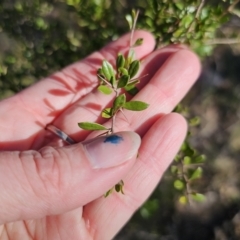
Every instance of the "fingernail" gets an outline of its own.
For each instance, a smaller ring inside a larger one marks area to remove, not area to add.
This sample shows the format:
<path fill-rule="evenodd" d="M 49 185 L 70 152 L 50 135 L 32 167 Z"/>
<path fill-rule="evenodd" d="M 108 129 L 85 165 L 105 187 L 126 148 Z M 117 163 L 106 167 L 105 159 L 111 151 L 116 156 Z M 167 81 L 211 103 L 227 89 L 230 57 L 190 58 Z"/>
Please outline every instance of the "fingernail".
<path fill-rule="evenodd" d="M 136 156 L 141 143 L 140 136 L 134 132 L 130 132 L 124 131 L 126 132 L 120 132 L 116 133 L 106 136 L 98 137 L 94 139 L 88 140 L 82 143 L 86 154 L 88 159 L 90 163 L 94 169 L 105 168 L 113 167 L 121 164 L 131 159 Z"/>

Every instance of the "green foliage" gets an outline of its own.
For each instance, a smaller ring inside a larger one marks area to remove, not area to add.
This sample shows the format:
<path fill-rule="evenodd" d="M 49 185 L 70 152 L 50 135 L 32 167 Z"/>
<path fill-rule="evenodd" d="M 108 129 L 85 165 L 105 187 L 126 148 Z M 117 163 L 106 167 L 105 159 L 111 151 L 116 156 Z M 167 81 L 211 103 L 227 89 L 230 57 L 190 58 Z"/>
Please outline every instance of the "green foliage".
<path fill-rule="evenodd" d="M 140 9 L 140 15 L 138 19 L 138 28 L 145 29 L 153 33 L 157 41 L 157 48 L 173 43 L 183 43 L 188 45 L 203 58 L 210 55 L 215 46 L 214 41 L 217 35 L 217 31 L 222 24 L 227 22 L 231 14 L 239 15 L 239 10 L 229 7 L 234 1 L 206 1 L 202 7 L 200 0 L 145 0 L 128 1 L 124 0 L 118 1 L 103 0 L 99 1 L 93 0 L 67 0 L 43 1 L 2 0 L 0 6 L 0 99 L 10 96 L 42 78 L 86 56 L 90 53 L 99 49 L 108 42 L 113 40 L 129 30 L 125 21 L 124 15 L 128 21 L 131 30 L 134 25 L 133 17 L 136 13 L 129 14 L 130 9 Z M 170 169 L 175 178 L 171 187 L 164 191 L 171 191 L 175 195 L 167 202 L 171 201 L 180 191 L 179 202 L 186 203 L 192 200 L 197 201 L 204 200 L 204 195 L 192 190 L 197 182 L 201 181 L 202 171 L 205 158 L 204 154 L 200 154 L 190 145 L 190 136 L 188 136 Z M 122 89 L 133 95 L 138 92 L 137 85 L 140 80 L 131 78 L 136 74 L 136 67 L 140 62 L 133 63 L 129 74 L 131 64 L 134 60 L 134 51 L 130 51 L 126 58 L 120 53 L 116 58 L 116 69 L 106 60 L 97 73 L 100 83 L 99 90 L 106 94 Z M 159 206 L 159 195 L 155 200 L 150 199 L 141 209 L 141 216 L 148 219 Z M 89 130 L 109 130 L 102 126 L 98 126 L 93 123 L 81 123 L 80 126 Z M 101 116 L 112 120 L 115 112 L 112 106 L 102 110 Z M 197 127 L 200 122 L 199 117 L 186 116 L 191 127 Z M 184 115 L 189 114 L 187 107 L 180 105 L 174 110 Z M 143 39 L 139 38 L 131 47 L 141 45 Z M 126 102 L 122 107 L 127 106 L 131 103 Z M 105 193 L 109 195 L 114 188 Z M 176 193 L 171 190 L 178 187 Z M 165 199 L 165 193 L 160 198 Z M 117 183 L 117 190 L 121 189 Z"/>
<path fill-rule="evenodd" d="M 206 159 L 204 155 L 200 154 L 191 146 L 190 141 L 190 133 L 188 135 L 183 143 L 179 152 L 175 158 L 175 160 L 170 169 L 171 173 L 176 177 L 173 183 L 174 188 L 180 191 L 179 203 L 184 204 L 191 204 L 192 201 L 204 201 L 205 198 L 203 194 L 198 193 L 192 189 L 194 184 L 198 181 L 203 177 L 203 168 L 202 166 Z M 176 107 L 175 111 L 182 113 L 188 120 L 190 129 L 190 131 L 195 127 L 197 127 L 200 123 L 199 117 L 191 117 L 191 115 L 188 108 L 182 106 L 182 104 L 180 104 Z"/>
<path fill-rule="evenodd" d="M 123 108 L 134 111 L 141 111 L 146 109 L 147 107 L 148 109 L 149 104 L 145 103 L 146 102 L 136 101 L 128 101 L 130 102 L 126 102 L 123 106 Z"/>
<path fill-rule="evenodd" d="M 131 101 L 127 102 L 125 93 L 121 93 L 121 90 L 125 90 L 128 92 L 135 93 L 131 90 L 136 90 L 136 85 L 141 81 L 133 78 L 138 72 L 140 67 L 140 61 L 134 59 L 134 52 L 133 47 L 138 46 L 142 44 L 143 40 L 142 38 L 138 39 L 132 47 L 132 40 L 135 29 L 137 19 L 138 15 L 138 11 L 133 10 L 131 15 L 127 17 L 129 24 L 131 28 L 131 35 L 129 41 L 129 45 L 128 54 L 126 58 L 120 52 L 116 57 L 116 68 L 115 70 L 111 63 L 103 59 L 101 67 L 97 71 L 97 75 L 99 82 L 98 90 L 105 94 L 111 94 L 113 90 L 115 93 L 115 97 L 112 106 L 104 109 L 101 113 L 101 116 L 104 118 L 111 119 L 111 128 L 108 129 L 101 125 L 96 123 L 83 122 L 78 124 L 79 127 L 86 130 L 108 130 L 104 134 L 110 134 L 114 132 L 114 128 L 115 120 L 117 113 L 125 109 L 133 111 L 141 111 L 146 109 L 149 105 L 146 103 L 139 101 Z M 115 189 L 116 192 L 121 192 L 123 195 L 123 181 L 122 180 L 105 194 L 105 198 Z"/>
<path fill-rule="evenodd" d="M 104 0 L 100 1 L 90 0 L 74 0 L 62 1 L 58 0 L 51 2 L 45 0 L 41 1 L 34 0 L 30 1 L 16 0 L 12 1 L 2 0 L 0 8 L 0 39 L 1 43 L 0 52 L 0 87 L 1 93 L 0 97 L 3 98 L 17 92 L 38 80 L 71 63 L 77 61 L 92 52 L 100 48 L 107 42 L 115 39 L 122 34 L 129 31 L 124 19 L 126 15 L 130 26 L 133 27 L 132 15 L 137 13 L 129 14 L 129 9 L 140 9 L 140 16 L 138 20 L 138 28 L 146 29 L 154 34 L 157 40 L 157 45 L 162 46 L 172 43 L 184 43 L 188 44 L 198 53 L 203 57 L 210 54 L 215 44 L 209 44 L 215 37 L 216 31 L 222 24 L 228 20 L 230 13 L 225 10 L 231 1 L 219 1 L 214 5 L 206 2 L 197 16 L 197 11 L 200 1 L 196 0 L 179 1 L 171 0 L 146 0 L 148 1 L 137 0 L 133 2 L 124 0 L 122 1 L 114 1 Z M 142 39 L 140 38 L 132 45 L 135 46 L 141 43 Z M 238 11 L 232 7 L 231 12 L 234 14 Z M 133 86 L 131 93 L 136 92 Z M 91 41 L 88 40 L 91 35 Z"/>
<path fill-rule="evenodd" d="M 172 43 L 182 43 L 189 44 L 202 58 L 211 53 L 215 45 L 209 45 L 209 40 L 213 40 L 216 35 L 216 30 L 224 23 L 228 21 L 230 14 L 226 9 L 226 3 L 223 1 L 218 1 L 218 3 L 214 5 L 206 1 L 205 4 L 201 4 L 202 1 L 193 0 L 181 1 L 170 0 L 166 1 L 162 0 L 149 0 L 144 4 L 142 4 L 142 9 L 145 21 L 139 21 L 140 26 L 149 30 L 156 36 L 158 46 L 161 46 Z"/>
<path fill-rule="evenodd" d="M 111 88 L 107 87 L 109 86 L 104 85 L 100 85 L 98 88 L 99 91 L 107 95 L 111 94 L 112 92 Z"/>
<path fill-rule="evenodd" d="M 107 128 L 102 125 L 96 123 L 86 122 L 82 122 L 78 123 L 78 126 L 83 129 L 86 130 L 108 130 Z"/>

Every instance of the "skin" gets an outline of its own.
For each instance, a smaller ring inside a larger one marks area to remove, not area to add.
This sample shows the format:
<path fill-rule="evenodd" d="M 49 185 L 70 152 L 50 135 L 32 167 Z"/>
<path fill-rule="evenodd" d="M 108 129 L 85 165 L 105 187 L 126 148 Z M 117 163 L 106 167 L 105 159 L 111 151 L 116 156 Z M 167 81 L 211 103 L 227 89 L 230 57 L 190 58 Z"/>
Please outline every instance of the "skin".
<path fill-rule="evenodd" d="M 0 239 L 92 239 L 97 240 L 112 239 L 133 214 L 146 200 L 159 182 L 164 172 L 176 154 L 184 139 L 187 129 L 186 122 L 183 117 L 175 113 L 170 113 L 188 91 L 198 77 L 200 70 L 200 64 L 196 55 L 183 46 L 171 46 L 153 51 L 155 43 L 152 35 L 144 31 L 136 31 L 133 39 L 144 38 L 143 45 L 135 48 L 136 58 L 141 60 L 141 66 L 140 75 L 149 74 L 142 79 L 139 85 L 140 91 L 133 99 L 144 101 L 150 104 L 149 108 L 141 112 L 124 111 L 127 120 L 120 113 L 117 117 L 115 131 L 135 131 L 142 137 L 142 142 L 137 159 L 133 159 L 119 166 L 105 169 L 92 169 L 86 158 L 79 149 L 79 144 L 68 146 L 51 133 L 45 130 L 46 124 L 52 124 L 64 131 L 77 142 L 94 137 L 97 133 L 89 133 L 78 128 L 77 123 L 83 121 L 95 121 L 110 126 L 111 123 L 99 118 L 100 111 L 110 102 L 111 98 L 100 93 L 95 88 L 97 84 L 96 71 L 101 64 L 102 59 L 107 59 L 114 64 L 118 52 L 126 53 L 128 49 L 129 34 L 125 35 L 84 59 L 67 67 L 10 98 L 3 100 L 0 104 L 0 149 L 0 186 L 1 190 L 0 201 Z M 121 179 L 125 180 L 124 195 L 114 193 L 107 198 L 101 196 Z"/>

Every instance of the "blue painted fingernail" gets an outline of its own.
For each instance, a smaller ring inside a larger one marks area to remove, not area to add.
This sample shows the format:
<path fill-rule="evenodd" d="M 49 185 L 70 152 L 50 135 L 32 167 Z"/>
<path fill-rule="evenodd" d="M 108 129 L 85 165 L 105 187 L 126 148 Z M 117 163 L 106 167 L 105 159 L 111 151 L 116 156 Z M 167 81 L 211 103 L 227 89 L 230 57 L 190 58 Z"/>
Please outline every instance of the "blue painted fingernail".
<path fill-rule="evenodd" d="M 121 140 L 122 142 L 123 140 L 123 138 L 121 136 L 117 135 L 114 134 L 114 135 L 107 136 L 104 141 L 105 143 L 109 142 L 113 144 L 119 144 Z"/>
<path fill-rule="evenodd" d="M 111 134 L 113 135 L 99 137 L 86 141 L 82 143 L 84 149 L 87 157 L 91 165 L 95 169 L 113 167 L 123 163 L 131 159 L 136 156 L 141 142 L 140 136 L 134 132 L 129 132 L 122 132 Z"/>

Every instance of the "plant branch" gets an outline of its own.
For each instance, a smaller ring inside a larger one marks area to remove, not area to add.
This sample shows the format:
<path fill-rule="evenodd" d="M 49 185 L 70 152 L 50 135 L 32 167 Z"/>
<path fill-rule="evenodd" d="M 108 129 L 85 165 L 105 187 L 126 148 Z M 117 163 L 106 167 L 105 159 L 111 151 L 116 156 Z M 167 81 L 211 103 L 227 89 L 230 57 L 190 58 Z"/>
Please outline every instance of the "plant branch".
<path fill-rule="evenodd" d="M 192 201 L 190 197 L 191 191 L 190 183 L 186 173 L 185 171 L 185 167 L 183 161 L 181 160 L 180 162 L 181 166 L 182 176 L 186 186 L 186 194 L 187 200 L 190 206 L 191 204 L 192 206 Z"/>
<path fill-rule="evenodd" d="M 228 7 L 227 11 L 230 12 L 232 12 L 236 5 L 237 4 L 238 4 L 240 0 L 236 0 Z"/>
<path fill-rule="evenodd" d="M 132 50 L 133 41 L 133 37 L 136 26 L 137 21 L 139 13 L 139 10 L 137 10 L 136 15 L 134 19 L 133 24 L 131 30 L 130 40 L 129 47 L 129 53 L 131 48 Z"/>
<path fill-rule="evenodd" d="M 222 38 L 224 39 L 218 38 L 214 39 L 213 39 L 205 41 L 205 44 L 212 45 L 227 44 L 238 44 L 240 43 L 240 39 L 237 39 L 227 38 L 226 39 Z"/>
<path fill-rule="evenodd" d="M 110 87 L 114 90 L 111 84 L 105 79 L 99 75 L 96 75 Z"/>
<path fill-rule="evenodd" d="M 205 2 L 205 0 L 201 0 L 201 1 L 197 9 L 195 16 L 188 29 L 186 33 L 188 33 L 192 31 L 193 25 L 195 21 L 195 20 L 199 18 L 200 14 Z"/>

